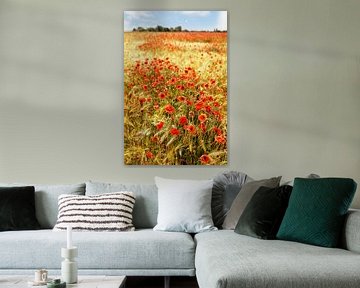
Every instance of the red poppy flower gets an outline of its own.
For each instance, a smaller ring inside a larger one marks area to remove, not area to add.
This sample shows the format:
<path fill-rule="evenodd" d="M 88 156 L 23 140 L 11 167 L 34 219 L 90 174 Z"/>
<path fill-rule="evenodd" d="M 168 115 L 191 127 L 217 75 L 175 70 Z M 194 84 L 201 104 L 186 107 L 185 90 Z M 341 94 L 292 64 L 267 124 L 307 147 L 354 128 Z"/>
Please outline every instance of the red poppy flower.
<path fill-rule="evenodd" d="M 201 110 L 203 108 L 204 104 L 202 101 L 198 101 L 195 105 L 195 109 L 197 110 Z"/>
<path fill-rule="evenodd" d="M 201 114 L 198 116 L 198 120 L 202 123 L 206 121 L 207 119 L 207 118 L 206 114 Z"/>
<path fill-rule="evenodd" d="M 219 122 L 220 121 L 222 120 L 222 116 L 220 112 L 218 111 L 213 111 L 213 114 Z"/>
<path fill-rule="evenodd" d="M 159 140 L 160 139 L 156 136 L 152 136 L 151 139 L 152 142 L 157 143 Z"/>
<path fill-rule="evenodd" d="M 153 153 L 149 151 L 146 152 L 146 157 L 150 159 L 154 157 Z"/>
<path fill-rule="evenodd" d="M 178 96 L 177 99 L 179 102 L 183 102 L 187 99 L 183 96 Z"/>
<path fill-rule="evenodd" d="M 167 104 L 165 107 L 165 111 L 170 114 L 174 113 L 175 112 L 175 108 L 170 104 Z"/>
<path fill-rule="evenodd" d="M 211 162 L 212 159 L 207 154 L 203 154 L 200 158 L 200 162 L 203 164 L 207 164 Z"/>
<path fill-rule="evenodd" d="M 217 127 L 213 127 L 213 129 L 212 129 L 216 134 L 220 136 L 221 134 L 222 136 L 222 132 L 221 129 L 220 129 Z"/>
<path fill-rule="evenodd" d="M 171 128 L 170 133 L 172 135 L 176 136 L 180 134 L 180 131 L 179 130 L 175 128 Z"/>
<path fill-rule="evenodd" d="M 158 96 L 160 99 L 164 99 L 166 96 L 167 95 L 163 92 L 160 92 L 158 95 Z"/>
<path fill-rule="evenodd" d="M 187 118 L 185 117 L 187 116 L 181 116 L 179 119 L 179 124 L 182 125 L 182 126 L 187 124 L 188 122 Z"/>
<path fill-rule="evenodd" d="M 194 125 L 188 125 L 183 128 L 191 134 L 196 134 L 196 129 Z"/>
<path fill-rule="evenodd" d="M 143 90 L 147 91 L 146 90 L 148 89 L 147 85 L 143 85 Z"/>
<path fill-rule="evenodd" d="M 156 123 L 156 128 L 159 130 L 163 128 L 164 124 L 164 122 L 163 121 L 159 122 L 157 125 Z"/>
<path fill-rule="evenodd" d="M 226 138 L 224 136 L 220 135 L 216 136 L 215 137 L 215 141 L 221 144 L 225 144 L 226 142 Z"/>

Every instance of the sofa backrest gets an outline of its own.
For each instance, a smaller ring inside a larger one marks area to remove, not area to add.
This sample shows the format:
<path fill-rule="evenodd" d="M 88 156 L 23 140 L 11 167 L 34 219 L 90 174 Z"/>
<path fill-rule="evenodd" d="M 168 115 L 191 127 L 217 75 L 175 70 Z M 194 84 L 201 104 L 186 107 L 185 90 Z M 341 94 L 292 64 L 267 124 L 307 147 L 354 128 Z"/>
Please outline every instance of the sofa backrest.
<path fill-rule="evenodd" d="M 113 192 L 130 191 L 134 193 L 136 198 L 133 213 L 133 223 L 136 229 L 143 228 L 153 228 L 157 224 L 158 204 L 158 195 L 157 188 L 155 184 L 130 184 L 112 183 L 94 182 L 88 181 L 90 182 L 86 182 L 86 195 L 94 195 Z"/>
<path fill-rule="evenodd" d="M 0 183 L 0 186 L 5 187 L 34 186 L 35 190 L 35 202 L 36 216 L 41 228 L 46 229 L 52 229 L 55 225 L 57 220 L 58 212 L 58 197 L 62 194 L 85 195 L 85 183 L 76 184 L 52 185 L 29 184 L 15 183 Z"/>

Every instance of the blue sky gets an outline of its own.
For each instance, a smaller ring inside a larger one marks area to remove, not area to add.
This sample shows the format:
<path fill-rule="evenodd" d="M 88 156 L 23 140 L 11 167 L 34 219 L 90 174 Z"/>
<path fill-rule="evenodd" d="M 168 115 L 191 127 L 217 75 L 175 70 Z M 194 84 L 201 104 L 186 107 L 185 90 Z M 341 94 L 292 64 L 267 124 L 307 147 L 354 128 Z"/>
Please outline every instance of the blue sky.
<path fill-rule="evenodd" d="M 184 29 L 193 30 L 200 30 L 213 31 L 214 29 L 227 30 L 227 11 L 124 11 L 124 31 L 131 31 L 134 27 L 136 28 L 140 26 L 145 28 L 160 25 L 164 27 L 173 27 L 180 26 Z"/>

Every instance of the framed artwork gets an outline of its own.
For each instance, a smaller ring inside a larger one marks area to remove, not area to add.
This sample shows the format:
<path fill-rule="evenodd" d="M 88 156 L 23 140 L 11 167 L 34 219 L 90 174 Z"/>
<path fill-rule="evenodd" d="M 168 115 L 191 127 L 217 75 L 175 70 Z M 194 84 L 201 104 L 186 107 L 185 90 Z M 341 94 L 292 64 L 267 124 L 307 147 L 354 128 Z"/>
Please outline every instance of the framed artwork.
<path fill-rule="evenodd" d="M 227 11 L 124 11 L 124 165 L 227 165 Z"/>

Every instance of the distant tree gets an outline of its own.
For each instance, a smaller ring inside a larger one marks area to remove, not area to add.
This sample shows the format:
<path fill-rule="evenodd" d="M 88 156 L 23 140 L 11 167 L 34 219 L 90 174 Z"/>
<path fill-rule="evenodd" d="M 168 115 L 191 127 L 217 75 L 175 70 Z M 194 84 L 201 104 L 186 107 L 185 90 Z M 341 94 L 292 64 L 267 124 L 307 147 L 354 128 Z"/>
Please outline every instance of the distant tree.
<path fill-rule="evenodd" d="M 149 27 L 145 28 L 140 26 L 131 30 L 134 32 L 182 32 L 180 31 L 187 32 L 191 32 L 185 28 L 183 31 L 181 26 L 173 27 L 164 27 L 160 25 L 155 26 L 157 27 Z M 217 29 L 216 31 L 218 31 Z M 215 30 L 214 31 L 215 33 Z"/>
<path fill-rule="evenodd" d="M 164 27 L 159 25 L 157 26 L 156 26 L 155 30 L 158 32 L 163 32 L 164 31 Z"/>

